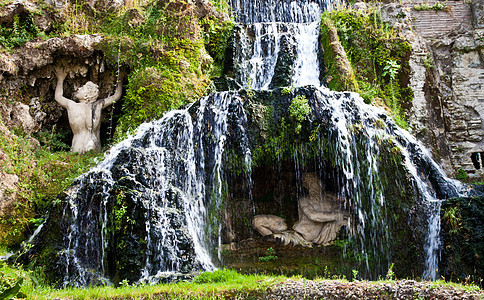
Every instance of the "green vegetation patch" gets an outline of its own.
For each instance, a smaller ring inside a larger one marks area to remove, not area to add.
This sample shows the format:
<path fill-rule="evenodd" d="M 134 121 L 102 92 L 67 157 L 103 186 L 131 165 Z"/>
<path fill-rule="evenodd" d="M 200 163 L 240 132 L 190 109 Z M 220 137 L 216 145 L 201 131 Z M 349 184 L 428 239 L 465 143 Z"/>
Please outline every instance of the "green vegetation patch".
<path fill-rule="evenodd" d="M 441 274 L 447 279 L 454 281 L 466 283 L 473 283 L 484 286 L 484 262 L 482 258 L 484 255 L 484 245 L 482 241 L 484 240 L 484 197 L 464 197 L 449 199 L 443 202 L 441 214 L 442 220 L 442 233 L 443 251 L 442 260 L 439 267 Z"/>
<path fill-rule="evenodd" d="M 272 277 L 264 275 L 242 275 L 233 270 L 228 270 L 222 269 L 212 272 L 203 272 L 190 281 L 174 283 L 154 285 L 143 285 L 131 286 L 127 284 L 123 284 L 117 288 L 111 286 L 55 290 L 48 288 L 25 286 L 25 293 L 29 299 L 106 299 L 151 299 L 155 298 L 172 299 L 246 299 L 251 297 L 255 299 L 260 298 L 270 285 L 284 281 L 284 277 Z"/>
<path fill-rule="evenodd" d="M 323 13 L 321 25 L 321 41 L 324 51 L 325 63 L 328 68 L 326 76 L 326 80 L 331 88 L 341 91 L 346 89 L 360 93 L 366 103 L 383 104 L 389 107 L 397 124 L 403 128 L 407 127 L 404 111 L 411 103 L 413 96 L 409 83 L 409 58 L 411 51 L 411 46 L 407 41 L 398 36 L 398 32 L 390 25 L 383 22 L 378 10 L 370 9 L 365 13 L 348 9 L 339 9 Z M 336 30 L 339 41 L 344 49 L 352 69 L 346 72 L 347 76 L 341 76 L 341 72 L 333 66 L 337 65 L 336 56 L 330 46 L 334 39 L 331 34 L 332 30 Z"/>
<path fill-rule="evenodd" d="M 95 159 L 99 154 L 90 152 L 85 155 L 63 151 L 51 152 L 48 145 L 36 145 L 28 135 L 23 134 L 21 130 L 17 130 L 17 134 L 10 133 L 4 126 L 0 118 L 0 152 L 5 156 L 0 162 L 0 171 L 18 176 L 17 191 L 10 191 L 16 194 L 13 202 L 7 206 L 0 219 L 0 243 L 12 246 L 19 243 L 25 239 L 25 234 L 32 233 L 29 229 L 39 225 L 40 219 L 56 196 L 71 184 L 75 178 L 95 164 Z"/>

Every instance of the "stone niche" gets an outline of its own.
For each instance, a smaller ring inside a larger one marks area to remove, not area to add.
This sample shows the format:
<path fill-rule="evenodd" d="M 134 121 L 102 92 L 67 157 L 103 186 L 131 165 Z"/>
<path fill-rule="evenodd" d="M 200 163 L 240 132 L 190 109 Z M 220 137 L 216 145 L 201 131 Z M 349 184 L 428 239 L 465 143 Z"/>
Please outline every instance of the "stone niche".
<path fill-rule="evenodd" d="M 71 99 L 75 99 L 74 95 L 78 88 L 82 86 L 88 81 L 92 81 L 99 85 L 100 93 L 99 98 L 105 98 L 113 93 L 116 80 L 115 73 L 110 67 L 100 46 L 103 40 L 101 36 L 93 35 L 73 35 L 65 38 L 53 38 L 43 41 L 42 40 L 29 42 L 17 51 L 10 53 L 0 54 L 0 65 L 3 72 L 0 76 L 0 83 L 2 90 L 0 95 L 2 119 L 8 127 L 20 126 L 28 133 L 34 133 L 42 130 L 52 132 L 61 132 L 64 136 L 64 144 L 71 145 L 72 136 L 66 110 L 56 103 L 54 99 L 56 80 L 54 69 L 57 65 L 64 68 L 68 74 L 64 82 L 64 97 Z M 105 129 L 101 128 L 103 141 L 107 138 Z M 113 108 L 117 112 L 122 108 L 118 105 Z M 110 113 L 112 108 L 107 108 L 103 114 Z M 100 126 L 104 127 L 108 126 L 106 122 Z"/>

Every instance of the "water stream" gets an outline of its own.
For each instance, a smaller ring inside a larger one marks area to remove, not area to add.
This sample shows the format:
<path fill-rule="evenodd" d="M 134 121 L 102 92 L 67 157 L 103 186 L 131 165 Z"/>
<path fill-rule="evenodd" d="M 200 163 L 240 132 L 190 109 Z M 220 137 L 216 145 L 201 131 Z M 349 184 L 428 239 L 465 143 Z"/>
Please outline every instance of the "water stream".
<path fill-rule="evenodd" d="M 109 282 L 116 278 L 127 278 L 141 282 L 157 282 L 175 274 L 215 269 L 220 259 L 223 200 L 230 189 L 225 178 L 224 153 L 229 149 L 243 154 L 243 168 L 248 184 L 247 198 L 251 198 L 251 179 L 252 153 L 246 113 L 248 103 L 238 91 L 215 93 L 201 99 L 186 109 L 171 111 L 160 120 L 142 125 L 134 135 L 112 148 L 101 163 L 88 173 L 78 178 L 73 186 L 67 190 L 60 224 L 63 235 L 58 257 L 64 284 L 84 286 Z M 457 185 L 446 178 L 424 148 L 409 134 L 395 125 L 383 110 L 367 105 L 357 94 L 332 92 L 320 85 L 320 68 L 318 40 L 319 19 L 321 11 L 330 7 L 330 3 L 325 1 L 257 1 L 233 0 L 232 6 L 239 24 L 235 30 L 236 46 L 234 62 L 237 67 L 236 78 L 245 88 L 266 90 L 276 87 L 277 66 L 283 59 L 281 52 L 288 56 L 292 65 L 287 84 L 294 87 L 314 85 L 309 101 L 314 119 L 325 126 L 326 137 L 320 136 L 319 149 L 322 157 L 328 152 L 329 140 L 335 164 L 342 174 L 338 193 L 347 200 L 345 208 L 353 214 L 348 226 L 350 234 L 361 241 L 361 253 L 363 257 L 372 251 L 391 255 L 390 242 L 391 238 L 386 220 L 386 207 L 388 199 L 384 193 L 385 179 L 380 176 L 383 167 L 379 161 L 383 140 L 400 154 L 413 184 L 414 195 L 429 218 L 425 250 L 426 256 L 426 270 L 422 277 L 434 279 L 439 275 L 437 269 L 439 250 L 440 200 L 460 194 Z M 379 267 L 386 269 L 391 261 L 391 257 L 377 258 Z M 301 177 L 302 168 L 296 163 L 296 175 Z M 365 260 L 367 270 L 374 268 Z"/>

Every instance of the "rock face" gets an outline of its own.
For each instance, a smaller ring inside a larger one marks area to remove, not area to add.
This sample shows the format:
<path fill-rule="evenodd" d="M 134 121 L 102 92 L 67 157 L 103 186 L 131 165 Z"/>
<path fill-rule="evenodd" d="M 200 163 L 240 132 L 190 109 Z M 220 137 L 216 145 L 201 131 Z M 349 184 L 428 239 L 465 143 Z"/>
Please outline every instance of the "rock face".
<path fill-rule="evenodd" d="M 484 246 L 482 242 L 484 238 L 484 190 L 481 186 L 479 193 L 473 193 L 477 196 L 450 199 L 443 203 L 441 216 L 442 218 L 442 260 L 439 266 L 442 274 L 447 278 L 456 279 L 463 282 L 470 279 L 471 282 L 482 283 L 484 276 Z"/>
<path fill-rule="evenodd" d="M 483 162 L 472 158 L 478 153 L 484 153 L 484 67 L 483 42 L 484 28 L 482 19 L 483 9 L 482 1 L 474 0 L 472 1 L 447 1 L 442 10 L 426 9 L 418 9 L 424 4 L 433 7 L 437 1 L 404 1 L 399 4 L 394 3 L 383 6 L 384 16 L 403 30 L 403 35 L 411 42 L 413 51 L 410 60 L 412 72 L 410 80 L 414 95 L 413 105 L 409 116 L 411 125 L 415 134 L 432 148 L 435 156 L 440 157 L 448 174 L 451 175 L 461 169 L 472 178 L 478 178 L 484 176 Z M 412 31 L 409 26 L 413 26 L 416 30 Z"/>

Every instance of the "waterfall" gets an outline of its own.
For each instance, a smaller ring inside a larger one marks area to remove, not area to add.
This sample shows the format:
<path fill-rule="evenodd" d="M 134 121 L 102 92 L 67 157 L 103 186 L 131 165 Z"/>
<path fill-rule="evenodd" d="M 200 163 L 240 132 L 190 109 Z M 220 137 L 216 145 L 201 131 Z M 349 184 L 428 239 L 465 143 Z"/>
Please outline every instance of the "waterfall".
<path fill-rule="evenodd" d="M 323 1 L 256 1 L 232 0 L 232 7 L 239 25 L 236 30 L 237 45 L 234 57 L 236 68 L 236 78 L 242 86 L 251 89 L 270 89 L 279 86 L 289 86 L 298 87 L 306 85 L 320 86 L 320 73 L 318 57 L 319 18 L 322 10 L 330 9 L 334 3 Z M 365 105 L 357 95 L 351 95 L 349 102 L 341 100 L 320 104 L 323 108 L 331 107 L 331 113 L 334 129 L 330 132 L 335 136 L 336 148 L 335 155 L 344 175 L 345 188 L 339 192 L 344 196 L 351 196 L 355 211 L 355 233 L 361 241 L 361 245 L 365 244 L 364 240 L 371 240 L 371 246 L 389 254 L 391 249 L 384 249 L 391 239 L 389 231 L 380 219 L 385 210 L 385 198 L 382 194 L 382 180 L 379 176 L 377 159 L 380 151 L 377 144 L 381 130 L 374 126 L 364 126 L 365 134 L 368 138 L 363 157 L 354 157 L 359 152 L 354 143 L 354 134 L 348 129 L 358 124 L 352 117 L 357 111 L 362 113 L 361 119 L 382 119 L 373 112 L 378 111 L 379 116 L 385 116 L 383 111 Z M 452 182 L 443 175 L 438 179 L 438 183 L 430 183 L 428 178 L 423 178 L 418 169 L 422 168 L 419 164 L 429 165 L 436 170 L 436 174 L 443 174 L 426 150 L 410 135 L 392 124 L 391 136 L 397 136 L 396 145 L 405 157 L 405 163 L 414 180 L 416 192 L 419 196 L 420 205 L 424 207 L 428 218 L 425 246 L 425 270 L 421 277 L 435 280 L 438 276 L 438 269 L 440 218 L 440 200 L 450 196 L 463 195 L 457 189 L 458 183 Z M 277 66 L 290 64 L 291 72 L 283 74 L 288 78 L 284 81 L 277 78 L 277 73 L 283 70 Z M 445 185 L 450 191 L 444 196 L 434 185 Z M 319 92 L 326 95 L 323 99 L 332 99 L 336 97 L 322 88 Z M 370 207 L 365 210 L 362 197 L 370 199 Z M 414 158 L 416 150 L 425 159 L 425 163 Z M 362 176 L 367 177 L 369 186 L 360 186 Z M 412 145 L 414 153 L 409 153 L 408 145 Z M 295 156 L 297 174 L 299 172 L 298 160 Z M 367 255 L 368 249 L 362 248 L 362 254 Z M 352 111 L 348 111 L 347 107 L 352 107 Z M 374 231 L 368 232 L 369 226 Z M 367 269 L 370 269 L 367 259 Z"/>
<path fill-rule="evenodd" d="M 278 114 L 288 116 L 287 109 L 294 97 L 302 95 L 308 99 L 312 112 L 307 122 L 315 134 L 312 138 L 319 175 L 327 176 L 322 166 L 329 166 L 335 173 L 335 192 L 346 200 L 343 208 L 352 215 L 347 226 L 350 235 L 359 241 L 359 251 L 368 277 L 384 274 L 392 261 L 394 251 L 391 230 L 392 219 L 391 202 L 405 196 L 417 204 L 409 219 L 424 215 L 428 222 L 424 226 L 426 267 L 422 277 L 434 279 L 438 276 L 440 201 L 461 194 L 458 184 L 446 178 L 426 150 L 409 134 L 395 125 L 382 109 L 365 104 L 357 94 L 333 92 L 321 86 L 318 38 L 320 11 L 330 8 L 331 3 L 324 1 L 254 1 L 232 0 L 232 6 L 236 17 L 234 62 L 236 78 L 247 90 L 214 93 L 201 99 L 184 109 L 168 112 L 159 120 L 141 125 L 135 134 L 112 148 L 100 164 L 76 180 L 42 226 L 29 241 L 34 243 L 58 225 L 62 237 L 55 246 L 55 270 L 65 285 L 84 286 L 115 283 L 127 278 L 130 282 L 153 283 L 196 271 L 215 269 L 220 261 L 222 226 L 226 196 L 235 188 L 227 184 L 227 157 L 234 157 L 236 172 L 242 172 L 246 181 L 244 197 L 252 201 L 252 177 L 253 153 L 264 134 L 257 141 L 257 130 L 250 127 L 256 118 L 254 107 L 282 105 L 277 112 L 261 116 L 274 123 L 282 120 Z M 303 147 L 295 142 L 293 157 L 297 182 L 305 171 Z M 393 183 L 385 182 L 389 167 L 383 159 L 390 160 L 398 175 Z M 409 195 L 390 195 L 391 185 L 401 186 L 401 192 Z M 280 86 L 293 87 L 289 93 L 281 91 Z M 246 218 L 252 218 L 256 212 L 253 206 Z M 421 233 L 407 224 L 415 237 Z M 275 95 L 281 98 L 271 102 L 267 99 Z M 303 188 L 297 186 L 299 195 Z"/>
<path fill-rule="evenodd" d="M 241 122 L 236 140 L 240 149 L 245 149 L 246 156 L 244 160 L 250 168 L 250 152 L 244 130 L 245 115 L 240 100 L 229 93 L 218 93 L 200 99 L 195 106 L 182 110 L 171 111 L 158 121 L 144 124 L 138 129 L 136 134 L 111 149 L 103 162 L 86 174 L 80 177 L 68 191 L 61 217 L 64 237 L 59 255 L 64 285 L 84 286 L 109 282 L 118 269 L 129 268 L 133 276 L 126 276 L 131 280 L 154 283 L 176 274 L 191 272 L 195 270 L 214 270 L 215 266 L 212 250 L 218 247 L 221 227 L 221 223 L 215 218 L 220 210 L 225 191 L 222 158 L 227 137 L 228 116 L 235 117 Z"/>
<path fill-rule="evenodd" d="M 284 74 L 287 78 L 286 86 L 320 85 L 320 74 L 318 56 L 319 48 L 318 44 L 319 26 L 321 11 L 329 8 L 329 3 L 325 1 L 284 1 L 252 2 L 237 0 L 233 0 L 232 5 L 236 19 L 240 23 L 236 28 L 236 49 L 233 63 L 237 66 L 235 79 L 244 87 L 254 89 L 269 89 L 281 85 L 274 80 L 277 65 L 290 64 L 291 74 Z"/>
<path fill-rule="evenodd" d="M 314 109 L 319 109 L 330 118 L 329 126 L 330 140 L 335 149 L 333 154 L 337 166 L 342 170 L 344 183 L 339 193 L 345 197 L 352 199 L 351 204 L 354 216 L 353 221 L 355 230 L 354 234 L 360 241 L 362 253 L 368 253 L 370 248 L 377 249 L 382 253 L 391 253 L 391 249 L 386 248 L 390 243 L 391 238 L 387 224 L 381 221 L 389 217 L 384 215 L 387 203 L 396 199 L 389 199 L 382 193 L 384 184 L 382 165 L 378 161 L 382 151 L 382 140 L 386 143 L 385 147 L 391 147 L 397 155 L 403 157 L 403 161 L 406 171 L 411 178 L 416 201 L 428 220 L 425 234 L 425 271 L 421 277 L 434 280 L 438 278 L 438 269 L 440 217 L 440 203 L 442 199 L 464 195 L 464 188 L 456 181 L 446 178 L 445 174 L 433 160 L 427 150 L 412 136 L 404 130 L 396 126 L 391 119 L 387 117 L 383 109 L 367 105 L 357 94 L 351 93 L 344 94 L 332 92 L 320 88 L 316 93 L 317 104 Z M 357 135 L 364 136 L 363 146 L 358 146 Z M 321 149 L 328 145 L 320 145 Z M 392 261 L 390 256 L 387 261 Z M 382 268 L 381 272 L 387 271 Z"/>

